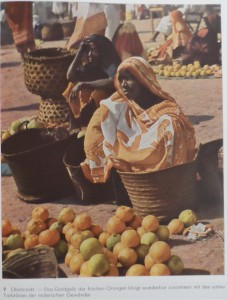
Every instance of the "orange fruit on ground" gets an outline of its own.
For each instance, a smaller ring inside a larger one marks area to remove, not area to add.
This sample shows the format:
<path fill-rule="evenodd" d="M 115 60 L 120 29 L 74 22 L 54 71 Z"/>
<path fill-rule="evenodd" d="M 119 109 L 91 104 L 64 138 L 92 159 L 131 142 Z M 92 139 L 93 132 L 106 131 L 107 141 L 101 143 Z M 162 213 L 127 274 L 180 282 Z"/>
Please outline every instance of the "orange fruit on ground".
<path fill-rule="evenodd" d="M 150 274 L 149 270 L 143 265 L 141 264 L 135 264 L 131 266 L 126 273 L 126 276 L 149 276 Z"/>
<path fill-rule="evenodd" d="M 62 223 L 65 224 L 67 224 L 69 222 L 73 222 L 75 218 L 76 215 L 73 209 L 69 207 L 66 207 L 62 209 L 59 213 L 57 217 L 57 220 Z"/>
<path fill-rule="evenodd" d="M 77 228 L 76 228 L 72 226 L 73 227 L 71 227 L 66 231 L 65 236 L 66 241 L 70 243 L 71 238 L 73 234 L 78 232 Z"/>
<path fill-rule="evenodd" d="M 169 230 L 171 235 L 177 234 L 182 232 L 184 228 L 184 224 L 181 220 L 177 219 L 172 219 L 167 226 Z"/>
<path fill-rule="evenodd" d="M 122 244 L 123 244 L 127 247 L 133 247 L 131 248 L 137 247 L 140 243 L 140 236 L 136 230 L 134 229 L 131 229 L 124 231 L 121 236 L 121 240 Z"/>
<path fill-rule="evenodd" d="M 88 270 L 88 261 L 86 261 L 81 265 L 79 277 L 92 277 L 92 273 Z"/>
<path fill-rule="evenodd" d="M 116 258 L 117 258 L 119 253 L 121 249 L 126 248 L 122 242 L 120 242 L 116 244 L 113 249 L 113 253 Z"/>
<path fill-rule="evenodd" d="M 39 243 L 39 239 L 38 235 L 31 235 L 27 237 L 24 242 L 24 248 L 27 249 L 31 249 L 38 245 Z"/>
<path fill-rule="evenodd" d="M 154 259 L 155 263 L 162 263 L 168 261 L 171 255 L 171 249 L 169 245 L 166 242 L 162 241 L 158 241 L 151 245 L 151 246 L 149 250 L 149 255 Z"/>
<path fill-rule="evenodd" d="M 137 260 L 137 254 L 135 250 L 131 248 L 124 248 L 120 250 L 118 254 L 118 260 L 124 268 L 125 267 L 129 267 L 135 264 Z"/>
<path fill-rule="evenodd" d="M 116 265 L 114 264 L 110 264 L 109 269 L 109 271 L 104 275 L 107 276 L 114 277 L 119 276 L 119 271 Z"/>
<path fill-rule="evenodd" d="M 112 234 L 113 233 L 122 233 L 125 229 L 126 227 L 125 222 L 124 222 L 119 218 L 116 216 L 114 216 L 109 218 L 106 224 L 106 231 Z"/>
<path fill-rule="evenodd" d="M 68 229 L 74 227 L 75 227 L 73 222 L 68 222 L 68 223 L 64 225 L 62 229 L 62 233 L 65 235 Z"/>
<path fill-rule="evenodd" d="M 23 248 L 24 246 L 24 238 L 19 234 L 13 234 L 9 235 L 6 239 L 4 245 L 8 248 L 6 249 L 13 250 L 14 250 L 18 248 Z"/>
<path fill-rule="evenodd" d="M 10 221 L 6 219 L 2 219 L 2 235 L 3 237 L 7 237 L 12 232 L 13 228 L 13 227 Z"/>
<path fill-rule="evenodd" d="M 122 221 L 126 223 L 127 222 L 131 221 L 134 215 L 134 212 L 132 208 L 130 207 L 125 206 L 122 206 L 118 207 L 115 213 L 115 215 L 121 219 Z"/>
<path fill-rule="evenodd" d="M 45 222 L 41 220 L 42 219 L 36 220 L 30 219 L 30 220 L 27 224 L 26 228 L 30 233 L 31 234 L 37 235 L 44 230 L 48 229 L 47 228 L 47 226 Z"/>
<path fill-rule="evenodd" d="M 43 221 L 47 221 L 47 220 L 49 217 L 49 213 L 48 209 L 45 209 L 47 208 L 40 206 L 35 207 L 32 211 L 31 216 L 31 218 L 34 220 L 39 220 L 39 219 Z"/>
<path fill-rule="evenodd" d="M 142 237 L 142 235 L 146 233 L 146 232 L 142 226 L 141 226 L 137 228 L 137 232 L 139 233 L 140 237 Z"/>
<path fill-rule="evenodd" d="M 81 253 L 76 253 L 78 254 L 74 254 L 71 259 L 69 263 L 69 268 L 72 274 L 79 274 L 80 272 L 81 267 L 82 265 L 85 261 L 85 260 L 82 255 Z"/>
<path fill-rule="evenodd" d="M 81 233 L 83 232 L 75 232 L 77 233 L 73 233 L 70 239 L 70 242 L 73 247 L 74 248 L 79 250 L 81 243 L 87 238 Z"/>
<path fill-rule="evenodd" d="M 141 226 L 143 218 L 143 217 L 137 214 L 134 214 L 133 218 L 132 219 L 132 220 L 127 223 L 127 226 L 129 226 L 135 229 L 136 229 Z"/>
<path fill-rule="evenodd" d="M 47 227 L 48 229 L 51 225 L 52 224 L 58 221 L 57 220 L 57 219 L 53 217 L 51 217 L 47 219 L 46 222 Z"/>
<path fill-rule="evenodd" d="M 89 229 L 91 227 L 92 223 L 92 221 L 91 216 L 86 213 L 83 213 L 79 214 L 75 217 L 74 222 L 75 225 L 77 229 L 82 231 L 83 230 Z"/>
<path fill-rule="evenodd" d="M 85 239 L 88 238 L 94 237 L 94 235 L 91 230 L 87 230 L 89 229 L 82 231 L 80 231 Z"/>
<path fill-rule="evenodd" d="M 155 232 L 158 229 L 159 225 L 159 220 L 156 216 L 152 215 L 148 215 L 144 217 L 142 221 L 142 226 L 146 232 L 153 231 L 151 232 Z"/>
<path fill-rule="evenodd" d="M 111 234 L 109 232 L 103 231 L 99 236 L 99 238 L 98 238 L 101 244 L 104 246 L 106 245 L 106 242 L 108 238 Z"/>
<path fill-rule="evenodd" d="M 59 231 L 55 229 L 51 230 L 49 229 L 47 229 L 43 231 L 39 234 L 39 243 L 42 245 L 53 246 L 57 244 L 60 240 L 60 235 Z"/>
<path fill-rule="evenodd" d="M 107 258 L 110 264 L 117 265 L 117 259 L 116 257 L 111 250 L 110 250 L 105 247 L 103 247 L 103 253 Z"/>
<path fill-rule="evenodd" d="M 109 266 L 110 266 L 108 259 L 106 258 L 104 254 L 100 253 L 96 254 L 95 254 L 89 259 L 88 264 L 88 269 L 91 274 L 95 276 L 102 276 L 106 274 L 109 270 Z"/>
<path fill-rule="evenodd" d="M 164 264 L 162 263 L 159 263 L 155 264 L 151 267 L 150 272 L 150 276 L 167 276 L 171 275 L 170 269 Z"/>
<path fill-rule="evenodd" d="M 102 254 L 103 252 L 103 247 L 102 245 L 97 238 L 92 237 L 92 238 L 85 239 L 81 244 L 80 247 L 80 251 L 84 258 L 86 260 L 90 259 L 93 256 L 97 254 Z"/>
<path fill-rule="evenodd" d="M 148 254 L 145 256 L 144 263 L 145 267 L 150 270 L 151 268 L 155 263 L 152 257 Z"/>
<path fill-rule="evenodd" d="M 92 224 L 90 228 L 90 229 L 94 235 L 95 237 L 99 237 L 100 235 L 103 231 L 103 229 L 101 225 L 97 224 Z"/>
<path fill-rule="evenodd" d="M 75 249 L 75 251 L 73 251 L 68 248 L 68 251 L 65 257 L 65 261 L 64 259 L 66 265 L 69 266 L 70 261 L 73 256 L 74 255 L 78 253 L 79 253 L 79 251 Z"/>

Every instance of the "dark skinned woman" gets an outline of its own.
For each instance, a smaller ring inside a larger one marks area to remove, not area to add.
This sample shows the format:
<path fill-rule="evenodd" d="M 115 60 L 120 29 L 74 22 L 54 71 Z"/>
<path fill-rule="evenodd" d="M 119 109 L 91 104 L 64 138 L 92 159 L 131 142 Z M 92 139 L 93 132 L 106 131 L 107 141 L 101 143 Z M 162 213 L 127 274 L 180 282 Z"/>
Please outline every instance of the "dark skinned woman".
<path fill-rule="evenodd" d="M 193 160 L 195 153 L 195 142 L 194 129 L 185 116 L 173 98 L 161 88 L 149 63 L 141 57 L 130 57 L 122 62 L 118 68 L 115 78 L 115 86 L 117 90 L 111 97 L 100 102 L 100 108 L 96 111 L 89 124 L 87 130 L 85 137 L 85 150 L 87 159 L 81 165 L 85 177 L 92 182 L 105 182 L 109 177 L 111 168 L 113 167 L 122 171 L 137 172 L 147 172 L 154 171 L 185 163 Z"/>

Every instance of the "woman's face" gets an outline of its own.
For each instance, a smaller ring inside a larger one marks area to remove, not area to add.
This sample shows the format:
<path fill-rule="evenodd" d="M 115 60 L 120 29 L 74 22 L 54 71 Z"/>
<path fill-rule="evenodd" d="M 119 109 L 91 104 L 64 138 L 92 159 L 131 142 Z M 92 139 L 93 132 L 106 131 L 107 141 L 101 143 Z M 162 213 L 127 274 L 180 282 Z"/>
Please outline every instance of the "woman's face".
<path fill-rule="evenodd" d="M 90 45 L 88 52 L 88 57 L 89 63 L 93 64 L 97 64 L 98 63 L 100 58 L 100 54 L 98 49 L 96 45 L 94 44 L 96 43 L 90 42 L 89 47 Z"/>
<path fill-rule="evenodd" d="M 124 69 L 120 70 L 118 78 L 121 88 L 124 94 L 128 99 L 136 101 L 138 104 L 140 101 L 140 99 L 143 92 L 145 88 L 128 70 Z"/>

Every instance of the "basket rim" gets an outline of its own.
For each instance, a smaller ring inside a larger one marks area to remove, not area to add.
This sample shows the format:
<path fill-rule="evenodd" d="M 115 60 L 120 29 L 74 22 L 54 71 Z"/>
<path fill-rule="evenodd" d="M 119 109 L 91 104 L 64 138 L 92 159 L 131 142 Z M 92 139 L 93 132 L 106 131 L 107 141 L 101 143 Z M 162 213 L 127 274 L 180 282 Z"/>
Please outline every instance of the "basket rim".
<path fill-rule="evenodd" d="M 117 172 L 121 175 L 130 175 L 134 176 L 141 175 L 147 175 L 151 174 L 164 173 L 168 170 L 168 171 L 174 169 L 178 168 L 182 168 L 191 164 L 192 165 L 198 163 L 198 157 L 196 156 L 192 161 L 185 163 L 174 166 L 173 166 L 166 168 L 154 171 L 149 171 L 133 172 L 125 172 L 117 170 Z"/>
<path fill-rule="evenodd" d="M 36 49 L 30 52 L 26 53 L 25 54 L 24 56 L 25 60 L 41 61 L 50 61 L 58 59 L 61 59 L 72 56 L 72 57 L 75 56 L 75 53 L 72 52 L 65 48 L 61 47 L 46 47 L 48 48 L 44 48 Z M 32 53 L 36 52 L 35 53 L 43 51 L 44 50 L 63 50 L 65 51 L 58 56 L 48 57 L 42 56 L 38 57 L 34 57 L 33 58 Z M 67 53 L 64 53 L 65 52 Z M 26 64 L 26 61 L 25 62 Z"/>
<path fill-rule="evenodd" d="M 60 141 L 51 141 L 53 142 L 48 142 L 43 145 L 38 146 L 31 148 L 27 150 L 22 151 L 15 153 L 9 154 L 5 154 L 2 150 L 1 154 L 2 152 L 3 157 L 12 157 L 16 155 L 21 155 L 26 154 L 32 151 L 39 150 L 47 147 L 48 146 L 56 144 L 56 143 Z M 38 128 L 33 128 L 31 129 L 24 130 L 18 133 L 19 134 L 26 134 L 24 133 L 28 131 L 27 130 L 35 132 L 35 131 L 37 132 L 43 130 Z M 14 135 L 13 135 L 7 139 L 4 141 L 3 140 L 2 146 L 4 146 L 4 142 L 5 143 L 10 139 L 14 137 Z"/>

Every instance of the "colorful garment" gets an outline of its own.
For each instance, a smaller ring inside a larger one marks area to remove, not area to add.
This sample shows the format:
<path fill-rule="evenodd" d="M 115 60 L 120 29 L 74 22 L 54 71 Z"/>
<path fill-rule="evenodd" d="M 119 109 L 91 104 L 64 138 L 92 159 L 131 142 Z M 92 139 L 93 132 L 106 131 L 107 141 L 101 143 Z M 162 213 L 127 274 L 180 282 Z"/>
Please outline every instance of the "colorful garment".
<path fill-rule="evenodd" d="M 107 22 L 106 17 L 104 11 L 104 4 L 96 3 L 82 3 L 78 2 L 77 6 L 78 6 L 77 18 L 75 27 L 74 31 L 67 44 L 67 49 L 73 48 L 75 47 L 76 48 L 83 38 L 92 34 L 104 35 L 106 30 Z"/>
<path fill-rule="evenodd" d="M 147 172 L 154 171 L 185 163 L 193 160 L 195 153 L 195 142 L 194 129 L 185 116 L 173 98 L 161 88 L 149 63 L 142 58 L 138 57 L 130 57 L 121 63 L 118 69 L 115 79 L 115 86 L 118 91 L 108 99 L 101 101 L 100 107 L 95 113 L 88 126 L 85 138 L 85 151 L 87 159 L 81 166 L 84 174 L 87 179 L 93 182 L 104 182 L 108 179 L 113 163 L 113 157 L 117 158 L 122 162 L 121 169 L 124 169 L 124 165 L 132 172 Z M 143 109 L 136 103 L 127 99 L 122 92 L 118 78 L 119 70 L 126 69 L 141 83 L 155 95 L 164 100 L 154 105 L 147 109 Z"/>
<path fill-rule="evenodd" d="M 6 19 L 12 32 L 13 38 L 15 45 L 20 53 L 23 55 L 26 51 L 35 49 L 35 43 L 33 31 L 32 14 L 32 2 L 25 2 L 18 1 L 14 2 L 6 2 L 5 5 Z"/>

